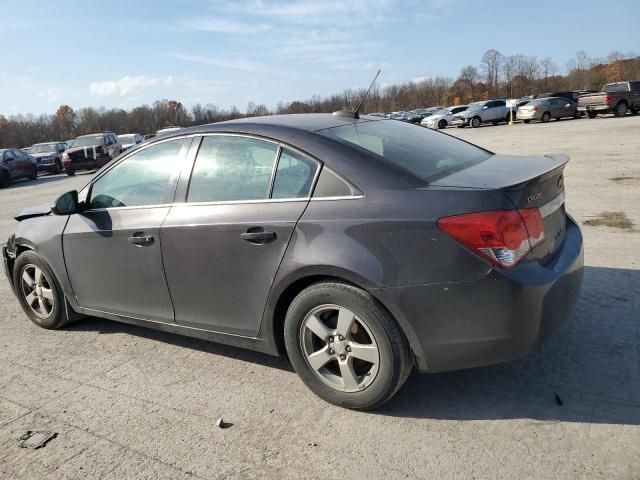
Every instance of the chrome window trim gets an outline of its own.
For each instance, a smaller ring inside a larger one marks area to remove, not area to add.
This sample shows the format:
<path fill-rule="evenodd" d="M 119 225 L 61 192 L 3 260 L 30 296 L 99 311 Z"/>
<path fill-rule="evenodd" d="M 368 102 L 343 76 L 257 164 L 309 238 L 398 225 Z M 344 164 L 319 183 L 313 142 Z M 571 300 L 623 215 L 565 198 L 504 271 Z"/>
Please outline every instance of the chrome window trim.
<path fill-rule="evenodd" d="M 323 169 L 327 169 L 334 175 L 354 189 L 363 191 L 334 170 L 327 166 L 320 160 L 296 147 L 283 142 L 258 135 L 226 132 L 209 132 L 205 133 L 191 133 L 186 135 L 176 136 L 160 140 L 138 147 L 133 151 L 128 151 L 112 165 L 97 177 L 92 179 L 83 189 L 89 187 L 87 194 L 89 197 L 94 183 L 117 165 L 133 155 L 154 145 L 180 139 L 185 140 L 191 138 L 211 136 L 233 136 L 257 139 L 274 144 L 278 147 L 277 156 L 273 166 L 276 173 L 282 151 L 286 149 L 309 159 L 316 163 L 316 169 L 312 183 L 312 187 L 306 197 L 299 197 L 275 199 L 269 198 L 263 199 L 224 201 L 198 202 L 178 202 L 130 206 L 88 209 L 83 212 L 87 213 L 157 208 L 199 206 L 275 203 L 284 203 L 304 201 L 321 201 L 356 200 L 364 198 L 366 194 L 325 197 L 317 197 L 313 196 L 319 177 Z M 269 194 L 271 196 L 275 176 L 272 171 L 272 182 Z M 200 145 L 198 145 L 192 167 L 194 167 Z M 180 161 L 188 160 L 189 149 L 185 155 Z"/>
<path fill-rule="evenodd" d="M 563 189 L 558 195 L 551 200 L 539 207 L 539 210 L 542 217 L 545 218 L 551 215 L 565 203 L 565 192 Z"/>

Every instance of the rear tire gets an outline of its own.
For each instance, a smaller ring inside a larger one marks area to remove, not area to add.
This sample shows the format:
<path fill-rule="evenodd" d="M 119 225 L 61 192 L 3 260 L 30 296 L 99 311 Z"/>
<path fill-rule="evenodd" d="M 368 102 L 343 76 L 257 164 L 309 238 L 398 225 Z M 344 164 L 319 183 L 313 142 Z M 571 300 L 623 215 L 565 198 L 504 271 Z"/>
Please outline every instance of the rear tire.
<path fill-rule="evenodd" d="M 480 117 L 476 116 L 471 119 L 470 124 L 472 128 L 476 128 L 480 127 L 481 123 L 481 121 Z"/>
<path fill-rule="evenodd" d="M 525 120 L 522 121 L 526 124 L 528 124 L 532 121 L 529 119 Z"/>
<path fill-rule="evenodd" d="M 31 180 L 36 180 L 38 177 L 38 168 L 35 166 L 34 166 L 32 171 L 28 178 Z"/>
<path fill-rule="evenodd" d="M 64 296 L 61 288 L 53 272 L 43 257 L 32 251 L 26 251 L 18 256 L 15 262 L 13 270 L 13 280 L 18 299 L 23 309 L 31 321 L 43 329 L 57 329 L 65 323 Z"/>
<path fill-rule="evenodd" d="M 75 174 L 75 169 L 71 168 L 72 167 L 67 167 L 65 171 L 68 176 L 74 176 Z"/>
<path fill-rule="evenodd" d="M 285 318 L 284 333 L 286 349 L 293 367 L 307 387 L 325 401 L 346 408 L 361 410 L 373 410 L 392 398 L 405 381 L 414 366 L 408 342 L 399 326 L 382 305 L 367 292 L 351 285 L 328 281 L 314 284 L 302 291 L 290 304 Z"/>
<path fill-rule="evenodd" d="M 617 104 L 614 110 L 614 116 L 619 117 L 624 117 L 628 111 L 628 107 L 626 102 L 622 101 Z"/>
<path fill-rule="evenodd" d="M 597 117 L 598 113 L 593 111 L 589 111 L 587 112 L 588 118 L 593 119 Z"/>
<path fill-rule="evenodd" d="M 550 121 L 551 117 L 550 113 L 548 112 L 544 112 L 541 118 L 541 121 L 544 123 L 546 123 Z"/>

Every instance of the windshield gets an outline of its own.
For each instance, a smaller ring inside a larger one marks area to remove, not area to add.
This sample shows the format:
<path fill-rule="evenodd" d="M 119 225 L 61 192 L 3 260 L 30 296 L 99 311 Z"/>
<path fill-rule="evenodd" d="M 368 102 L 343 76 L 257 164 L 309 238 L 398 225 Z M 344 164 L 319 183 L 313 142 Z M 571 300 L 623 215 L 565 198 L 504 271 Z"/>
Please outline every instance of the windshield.
<path fill-rule="evenodd" d="M 445 134 L 403 123 L 382 120 L 357 123 L 321 130 L 319 134 L 337 141 L 352 148 L 374 154 L 384 162 L 401 168 L 426 182 L 432 181 L 484 161 L 491 156 L 490 152 Z"/>
<path fill-rule="evenodd" d="M 91 135 L 89 136 L 83 136 L 76 138 L 73 142 L 73 147 L 95 146 L 99 145 L 103 145 L 103 135 Z"/>
<path fill-rule="evenodd" d="M 55 143 L 48 143 L 46 144 L 36 144 L 29 148 L 29 153 L 41 153 L 56 152 Z"/>
<path fill-rule="evenodd" d="M 121 143 L 124 144 L 134 143 L 135 139 L 135 135 L 133 134 L 127 134 L 125 135 L 118 135 L 118 137 Z"/>
<path fill-rule="evenodd" d="M 606 92 L 624 92 L 629 91 L 628 84 L 626 83 L 614 83 L 612 84 L 608 84 L 604 86 L 603 91 Z"/>

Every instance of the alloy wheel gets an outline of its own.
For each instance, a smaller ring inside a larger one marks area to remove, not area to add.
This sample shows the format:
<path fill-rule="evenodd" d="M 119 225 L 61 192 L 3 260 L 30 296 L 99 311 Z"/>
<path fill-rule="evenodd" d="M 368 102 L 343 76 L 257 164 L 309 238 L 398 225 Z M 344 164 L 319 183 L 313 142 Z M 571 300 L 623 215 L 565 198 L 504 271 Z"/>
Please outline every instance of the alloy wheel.
<path fill-rule="evenodd" d="M 322 305 L 315 308 L 308 313 L 301 325 L 300 338 L 300 346 L 307 363 L 316 376 L 324 383 L 330 387 L 343 392 L 355 392 L 363 390 L 375 380 L 379 368 L 380 356 L 377 342 L 365 321 L 346 307 L 335 305 Z"/>
<path fill-rule="evenodd" d="M 38 318 L 45 319 L 51 315 L 55 305 L 55 298 L 51 283 L 42 270 L 38 267 L 32 264 L 28 264 L 23 267 L 21 278 L 21 290 L 24 298 L 27 305 Z"/>

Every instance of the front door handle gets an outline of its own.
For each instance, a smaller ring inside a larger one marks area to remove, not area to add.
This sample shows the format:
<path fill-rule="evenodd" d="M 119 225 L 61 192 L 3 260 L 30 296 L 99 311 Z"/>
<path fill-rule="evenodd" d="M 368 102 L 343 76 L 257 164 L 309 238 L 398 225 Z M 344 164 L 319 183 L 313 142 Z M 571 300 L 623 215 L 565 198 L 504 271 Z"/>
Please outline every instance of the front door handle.
<path fill-rule="evenodd" d="M 261 227 L 254 227 L 249 229 L 244 233 L 239 236 L 244 240 L 257 245 L 262 245 L 274 241 L 276 238 L 276 233 L 272 231 L 266 231 Z"/>
<path fill-rule="evenodd" d="M 146 235 L 142 232 L 135 232 L 134 235 L 128 238 L 128 242 L 136 246 L 143 247 L 152 245 L 154 242 L 154 237 L 152 236 Z"/>

